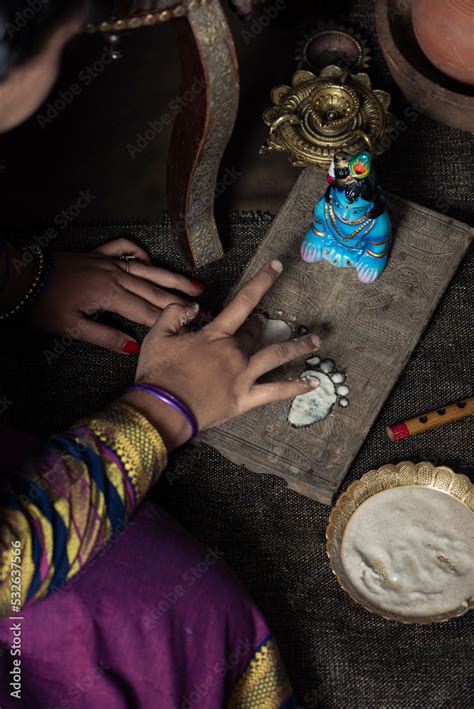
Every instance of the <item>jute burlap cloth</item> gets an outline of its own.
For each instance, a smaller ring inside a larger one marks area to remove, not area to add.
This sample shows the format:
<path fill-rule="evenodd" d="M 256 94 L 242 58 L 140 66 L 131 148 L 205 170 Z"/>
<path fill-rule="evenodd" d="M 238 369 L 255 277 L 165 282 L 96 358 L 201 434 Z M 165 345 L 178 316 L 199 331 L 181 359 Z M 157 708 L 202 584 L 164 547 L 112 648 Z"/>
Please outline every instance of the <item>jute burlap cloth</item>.
<path fill-rule="evenodd" d="M 468 682 L 472 674 L 472 620 L 468 616 L 440 625 L 420 627 L 399 625 L 377 618 L 355 605 L 338 586 L 325 557 L 325 530 L 330 509 L 287 490 L 285 483 L 272 477 L 258 476 L 232 464 L 208 446 L 187 446 L 172 456 L 168 472 L 153 493 L 155 498 L 205 544 L 222 551 L 270 622 L 277 638 L 294 685 L 303 706 L 392 708 L 421 707 L 468 707 Z M 468 292 L 472 283 L 474 259 L 467 257 L 351 469 L 347 482 L 387 462 L 427 460 L 452 466 L 455 471 L 467 473 L 472 469 L 473 420 L 468 418 L 398 444 L 389 442 L 384 430 L 387 424 L 469 395 L 472 376 L 472 303 Z M 3 387 L 0 393 L 12 402 L 0 419 L 41 435 L 60 430 L 82 415 L 98 409 L 132 381 L 134 360 L 82 344 L 30 332 L 11 326 L 3 328 L 0 355 Z M 224 261 L 208 268 L 202 276 L 217 300 L 222 300 L 237 278 L 270 223 L 269 215 L 235 214 L 224 229 L 229 250 Z M 165 263 L 180 264 L 170 235 L 167 218 L 160 225 L 123 228 L 76 227 L 62 240 L 67 246 L 90 247 L 125 231 L 155 254 L 166 254 Z M 129 325 L 131 332 L 142 333 Z"/>

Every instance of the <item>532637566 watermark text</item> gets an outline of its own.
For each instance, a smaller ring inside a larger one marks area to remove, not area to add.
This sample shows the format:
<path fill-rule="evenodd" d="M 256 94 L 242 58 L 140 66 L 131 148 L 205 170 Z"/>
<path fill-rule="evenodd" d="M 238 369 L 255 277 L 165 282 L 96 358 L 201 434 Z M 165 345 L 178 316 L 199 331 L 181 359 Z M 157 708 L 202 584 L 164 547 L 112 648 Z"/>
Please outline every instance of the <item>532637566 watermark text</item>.
<path fill-rule="evenodd" d="M 22 545 L 20 540 L 13 540 L 11 543 L 10 596 L 10 613 L 9 620 L 11 621 L 9 629 L 11 634 L 10 655 L 12 659 L 12 665 L 10 671 L 10 694 L 13 698 L 21 700 L 22 680 L 22 625 L 23 617 L 21 612 L 22 590 Z"/>

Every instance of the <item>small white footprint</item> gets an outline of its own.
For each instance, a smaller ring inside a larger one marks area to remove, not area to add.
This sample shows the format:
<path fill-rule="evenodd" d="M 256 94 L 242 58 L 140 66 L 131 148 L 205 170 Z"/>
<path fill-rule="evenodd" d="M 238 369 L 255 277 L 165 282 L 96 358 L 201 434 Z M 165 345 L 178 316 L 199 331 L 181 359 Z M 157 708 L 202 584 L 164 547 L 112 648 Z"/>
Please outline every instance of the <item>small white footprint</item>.
<path fill-rule="evenodd" d="M 344 384 L 346 377 L 345 373 L 337 371 L 333 360 L 328 359 L 322 360 L 318 357 L 312 357 L 305 362 L 309 368 L 300 376 L 313 376 L 320 381 L 319 387 L 294 399 L 291 405 L 288 417 L 289 423 L 296 427 L 304 427 L 325 419 L 330 413 L 337 400 L 341 407 L 345 408 L 349 406 L 349 401 L 346 397 L 349 393 L 349 387 Z"/>

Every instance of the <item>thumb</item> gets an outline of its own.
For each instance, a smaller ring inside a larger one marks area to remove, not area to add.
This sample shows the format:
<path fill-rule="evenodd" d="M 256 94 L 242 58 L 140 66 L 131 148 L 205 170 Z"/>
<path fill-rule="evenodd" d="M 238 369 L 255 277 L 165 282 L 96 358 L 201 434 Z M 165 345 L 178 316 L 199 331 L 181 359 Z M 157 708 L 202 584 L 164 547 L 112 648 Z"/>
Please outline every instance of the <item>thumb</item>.
<path fill-rule="evenodd" d="M 164 309 L 152 329 L 153 333 L 159 336 L 166 337 L 178 335 L 182 328 L 189 324 L 197 315 L 199 311 L 199 304 L 195 303 L 184 305 L 177 303 L 171 303 Z"/>
<path fill-rule="evenodd" d="M 140 347 L 139 343 L 126 334 L 112 327 L 101 324 L 85 318 L 80 320 L 74 333 L 74 337 L 106 349 L 128 355 L 139 355 Z"/>

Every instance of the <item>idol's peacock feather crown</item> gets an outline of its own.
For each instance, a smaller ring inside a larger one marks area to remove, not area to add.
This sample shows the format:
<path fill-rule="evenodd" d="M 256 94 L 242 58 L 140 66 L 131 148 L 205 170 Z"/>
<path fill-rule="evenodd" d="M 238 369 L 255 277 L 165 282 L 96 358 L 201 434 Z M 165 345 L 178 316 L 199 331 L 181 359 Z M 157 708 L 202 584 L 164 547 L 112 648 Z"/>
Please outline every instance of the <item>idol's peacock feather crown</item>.
<path fill-rule="evenodd" d="M 372 155 L 367 151 L 361 151 L 353 156 L 343 153 L 336 153 L 328 173 L 332 183 L 327 192 L 326 197 L 328 201 L 331 189 L 343 191 L 350 202 L 356 201 L 359 197 L 374 204 L 370 214 L 371 218 L 375 218 L 384 212 L 386 207 L 386 202 L 375 176 Z"/>

